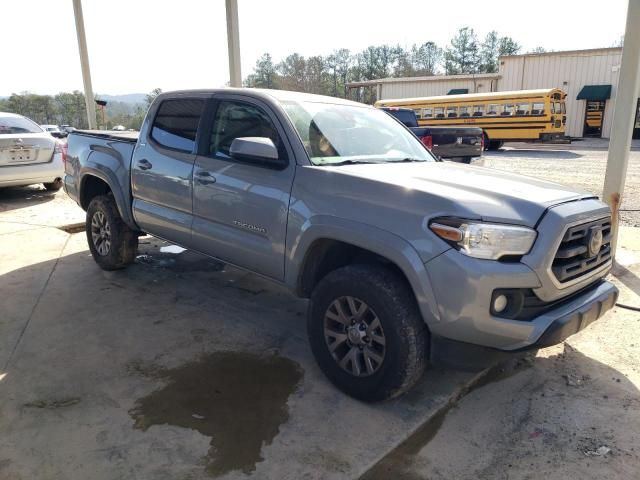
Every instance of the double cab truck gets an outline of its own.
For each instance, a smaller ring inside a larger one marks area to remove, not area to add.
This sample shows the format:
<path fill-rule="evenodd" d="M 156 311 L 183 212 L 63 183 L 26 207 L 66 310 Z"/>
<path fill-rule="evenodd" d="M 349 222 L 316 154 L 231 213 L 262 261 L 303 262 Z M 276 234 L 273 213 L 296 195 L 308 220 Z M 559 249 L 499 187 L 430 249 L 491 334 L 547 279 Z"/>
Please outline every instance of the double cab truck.
<path fill-rule="evenodd" d="M 307 325 L 310 346 L 321 369 L 336 386 L 358 399 L 373 401 L 395 397 L 412 388 L 440 346 L 511 352 L 554 345 L 589 325 L 614 305 L 618 290 L 604 278 L 611 267 L 611 210 L 595 196 L 551 183 L 486 168 L 440 161 L 405 127 L 380 109 L 340 99 L 285 91 L 230 88 L 162 93 L 154 100 L 138 134 L 91 131 L 70 133 L 63 188 L 86 212 L 86 236 L 93 259 L 105 270 L 121 269 L 134 262 L 140 234 L 150 234 L 268 278 L 309 299 Z"/>
<path fill-rule="evenodd" d="M 416 114 L 413 109 L 397 107 L 379 107 L 386 112 L 408 127 L 433 154 L 440 158 L 468 164 L 476 157 L 480 157 L 484 148 L 484 137 L 482 129 L 476 127 L 450 126 L 419 126 Z"/>

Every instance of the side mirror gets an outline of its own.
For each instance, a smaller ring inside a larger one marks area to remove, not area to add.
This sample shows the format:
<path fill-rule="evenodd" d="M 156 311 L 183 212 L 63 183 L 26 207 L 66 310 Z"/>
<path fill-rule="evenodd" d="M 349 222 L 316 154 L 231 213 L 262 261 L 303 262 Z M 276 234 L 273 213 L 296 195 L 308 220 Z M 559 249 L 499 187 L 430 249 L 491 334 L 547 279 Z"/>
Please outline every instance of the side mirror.
<path fill-rule="evenodd" d="M 276 167 L 284 166 L 284 162 L 279 157 L 278 151 L 271 139 L 266 137 L 241 137 L 233 140 L 230 149 L 230 156 L 235 159 L 257 163 L 264 164 L 265 166 Z"/>

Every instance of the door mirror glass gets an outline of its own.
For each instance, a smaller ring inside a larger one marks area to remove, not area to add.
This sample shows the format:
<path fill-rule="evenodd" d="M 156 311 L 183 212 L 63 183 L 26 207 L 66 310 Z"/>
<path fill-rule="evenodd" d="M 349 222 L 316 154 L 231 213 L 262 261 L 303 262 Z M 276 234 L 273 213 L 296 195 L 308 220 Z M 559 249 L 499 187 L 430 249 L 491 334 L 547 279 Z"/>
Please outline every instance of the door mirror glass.
<path fill-rule="evenodd" d="M 263 163 L 272 166 L 280 166 L 285 164 L 279 158 L 278 151 L 272 140 L 267 137 L 240 137 L 233 140 L 230 147 L 230 156 L 235 159 L 243 161 L 249 161 Z"/>

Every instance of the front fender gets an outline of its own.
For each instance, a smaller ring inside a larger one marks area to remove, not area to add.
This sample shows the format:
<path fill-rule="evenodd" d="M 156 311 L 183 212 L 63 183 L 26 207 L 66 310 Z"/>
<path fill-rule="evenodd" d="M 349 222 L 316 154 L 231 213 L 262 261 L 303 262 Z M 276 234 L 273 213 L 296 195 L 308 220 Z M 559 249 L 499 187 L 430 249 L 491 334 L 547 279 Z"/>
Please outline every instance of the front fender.
<path fill-rule="evenodd" d="M 432 287 L 423 262 L 417 252 L 410 244 L 400 237 L 390 232 L 368 225 L 328 215 L 320 215 L 307 218 L 296 236 L 288 239 L 288 245 L 285 269 L 285 283 L 295 292 L 306 259 L 306 255 L 313 243 L 319 240 L 329 239 L 339 241 L 359 247 L 379 255 L 394 263 L 404 274 L 412 288 L 425 322 L 429 323 L 440 319 Z"/>

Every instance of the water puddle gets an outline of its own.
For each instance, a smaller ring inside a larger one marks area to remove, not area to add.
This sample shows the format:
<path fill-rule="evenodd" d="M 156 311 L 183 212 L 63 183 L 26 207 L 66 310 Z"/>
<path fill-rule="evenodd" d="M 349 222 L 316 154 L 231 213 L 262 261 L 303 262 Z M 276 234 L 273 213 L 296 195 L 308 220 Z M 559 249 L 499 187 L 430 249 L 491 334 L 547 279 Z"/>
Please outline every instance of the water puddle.
<path fill-rule="evenodd" d="M 135 421 L 134 427 L 144 431 L 155 425 L 171 425 L 193 429 L 210 438 L 210 448 L 206 461 L 206 472 L 215 477 L 234 470 L 240 470 L 247 474 L 254 471 L 256 463 L 262 460 L 261 447 L 271 444 L 281 425 L 289 419 L 287 401 L 303 377 L 303 370 L 295 361 L 279 356 L 260 356 L 246 353 L 226 352 L 217 352 L 173 369 L 150 369 L 147 374 L 161 377 L 167 381 L 166 386 L 136 401 L 134 408 L 129 413 Z M 138 373 L 145 373 L 144 369 L 137 367 Z"/>

